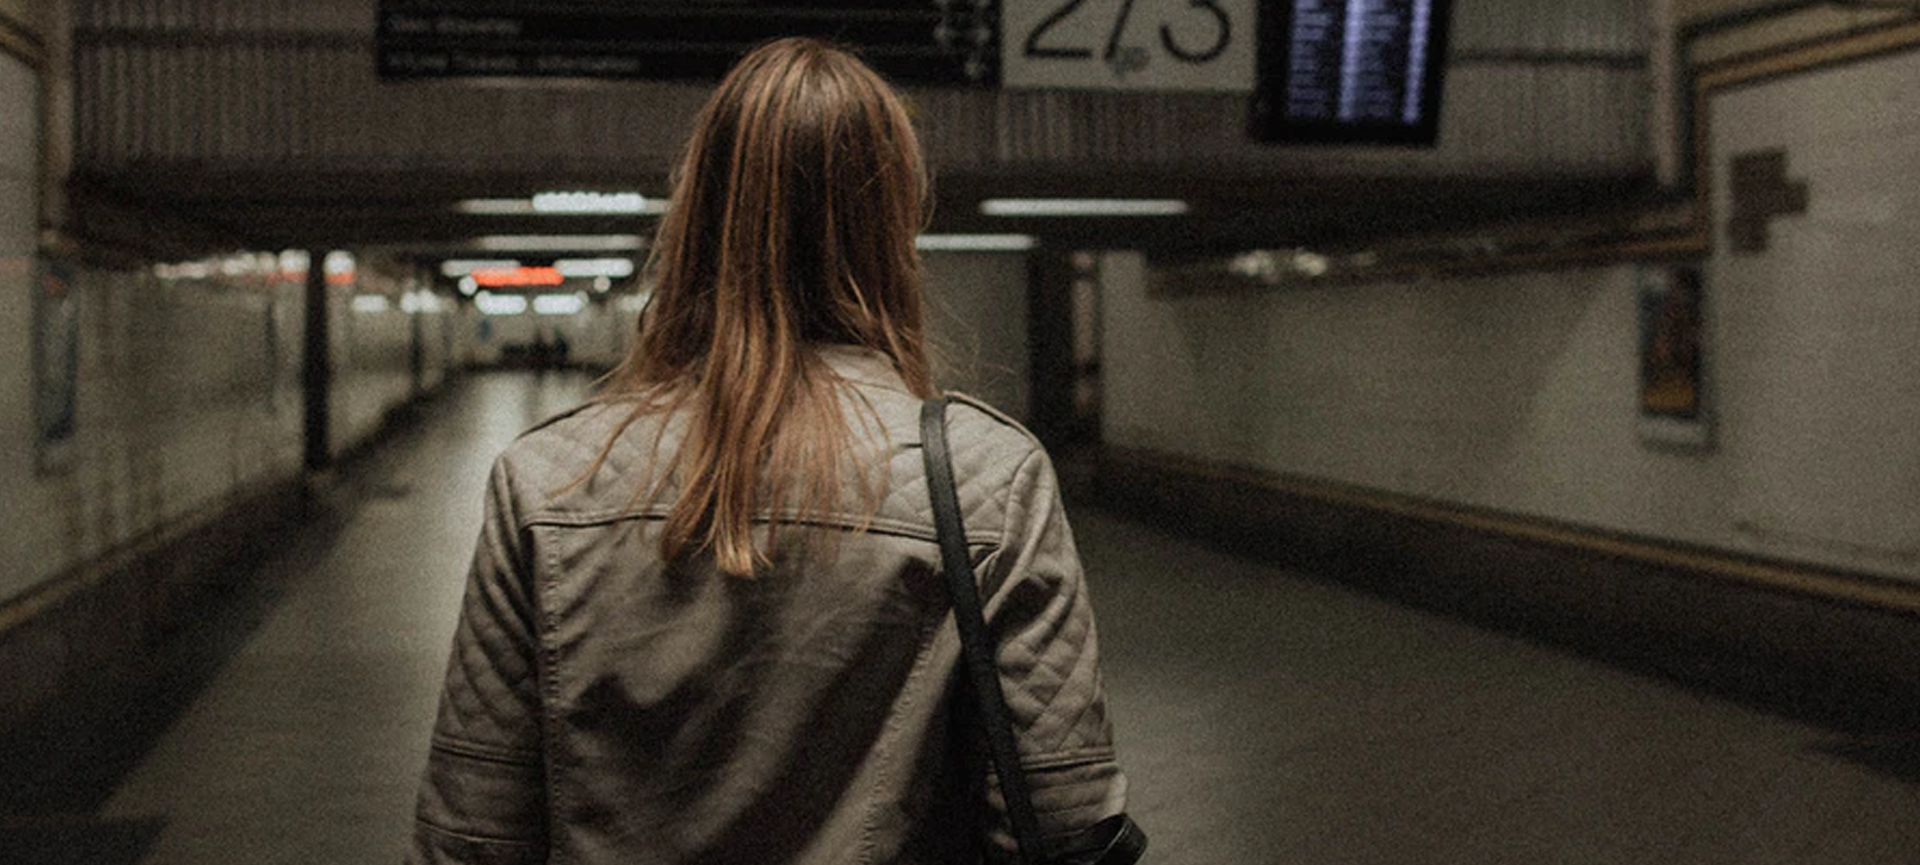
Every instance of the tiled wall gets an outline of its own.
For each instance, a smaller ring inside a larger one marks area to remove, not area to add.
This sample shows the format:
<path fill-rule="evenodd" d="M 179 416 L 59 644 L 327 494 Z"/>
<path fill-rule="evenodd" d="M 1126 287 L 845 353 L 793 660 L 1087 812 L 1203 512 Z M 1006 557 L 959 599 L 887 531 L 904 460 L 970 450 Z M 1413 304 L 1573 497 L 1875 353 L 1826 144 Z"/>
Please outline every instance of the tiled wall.
<path fill-rule="evenodd" d="M 29 365 L 32 314 L 13 316 L 5 351 L 22 362 L 5 364 L 7 383 L 0 395 L 11 452 L 0 467 L 10 518 L 0 522 L 0 558 L 17 564 L 0 575 L 0 597 L 5 597 L 170 523 L 190 519 L 262 485 L 298 475 L 301 425 L 298 377 L 300 322 L 297 289 L 216 280 L 164 282 L 143 271 L 116 271 L 65 264 L 66 281 L 78 300 L 76 411 L 71 440 L 51 449 L 37 446 L 32 403 L 37 388 Z M 14 303 L 27 293 L 18 284 L 6 293 Z"/>
<path fill-rule="evenodd" d="M 339 453 L 365 441 L 377 431 L 389 410 L 412 397 L 411 346 L 411 314 L 390 303 L 382 312 L 356 310 L 351 303 L 355 287 L 351 285 L 333 286 L 328 294 L 334 369 L 329 429 L 332 452 Z"/>
<path fill-rule="evenodd" d="M 1707 275 L 1716 288 L 1722 350 L 1717 379 L 1728 395 L 1723 414 L 1726 451 L 1752 465 L 1729 504 L 1737 522 L 1771 546 L 1809 546 L 1855 556 L 1895 556 L 1907 574 L 1920 572 L 1920 390 L 1920 184 L 1920 47 L 1908 51 L 1726 91 L 1710 102 L 1717 250 Z M 1733 210 L 1728 165 L 1740 157 L 1773 151 L 1785 155 L 1785 184 L 1805 184 L 1805 212 L 1778 214 L 1767 222 L 1765 250 L 1744 254 L 1730 249 L 1725 222 Z"/>
<path fill-rule="evenodd" d="M 1621 266 L 1493 277 L 1185 297 L 1152 296 L 1144 262 L 1135 255 L 1111 254 L 1104 263 L 1106 439 L 1113 444 L 1571 523 L 1598 529 L 1920 580 L 1920 381 L 1920 168 L 1920 52 L 1910 51 L 1735 89 L 1712 100 L 1715 252 L 1706 264 L 1707 401 L 1715 416 L 1713 448 L 1686 451 L 1642 441 L 1637 420 L 1637 266 Z M 1737 154 L 1784 148 L 1790 178 L 1808 184 L 1808 211 L 1774 217 L 1766 251 L 1736 255 L 1726 241 L 1726 165 Z"/>
<path fill-rule="evenodd" d="M 304 326 L 302 279 L 247 277 L 161 278 L 150 268 L 116 269 L 71 262 L 56 265 L 78 300 L 76 412 L 71 440 L 51 449 L 37 446 L 33 401 L 39 389 L 32 373 L 33 305 L 28 295 L 48 261 L 29 254 L 11 260 L 0 286 L 9 331 L 0 340 L 0 367 L 8 371 L 0 396 L 0 432 L 10 441 L 0 468 L 8 518 L 0 521 L 0 559 L 17 564 L 0 572 L 0 600 L 160 530 L 207 518 L 220 508 L 268 487 L 300 478 L 304 411 L 300 373 Z M 409 314 L 396 308 L 378 314 L 352 311 L 353 285 L 332 290 L 334 370 L 330 431 L 333 453 L 344 452 L 372 437 L 390 411 L 414 398 Z M 444 380 L 447 353 L 436 339 L 423 339 L 423 390 Z M 437 334 L 450 313 L 422 314 L 422 337 Z"/>

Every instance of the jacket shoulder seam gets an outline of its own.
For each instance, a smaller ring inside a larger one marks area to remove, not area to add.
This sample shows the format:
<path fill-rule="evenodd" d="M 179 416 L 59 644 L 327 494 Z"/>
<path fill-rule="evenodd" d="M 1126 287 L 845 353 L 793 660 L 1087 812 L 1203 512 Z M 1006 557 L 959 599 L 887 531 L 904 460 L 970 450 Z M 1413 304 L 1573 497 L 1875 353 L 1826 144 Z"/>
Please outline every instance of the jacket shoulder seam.
<path fill-rule="evenodd" d="M 1024 425 L 999 409 L 970 394 L 958 391 L 948 391 L 944 393 L 950 402 L 963 404 L 984 414 L 1001 424 L 1018 432 L 1025 438 L 1037 445 L 1037 440 Z"/>
<path fill-rule="evenodd" d="M 516 436 L 516 440 L 523 439 L 568 419 L 577 416 L 586 411 L 602 404 L 589 400 L 553 414 L 528 427 Z"/>

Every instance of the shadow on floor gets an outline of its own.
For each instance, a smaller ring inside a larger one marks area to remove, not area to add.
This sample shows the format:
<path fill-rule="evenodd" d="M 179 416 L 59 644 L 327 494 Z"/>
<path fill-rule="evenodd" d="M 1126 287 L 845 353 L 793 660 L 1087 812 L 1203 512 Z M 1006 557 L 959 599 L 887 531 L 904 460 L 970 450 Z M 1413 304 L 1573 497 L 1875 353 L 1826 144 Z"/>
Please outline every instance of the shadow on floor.
<path fill-rule="evenodd" d="M 297 572 L 301 559 L 322 554 L 339 529 L 336 517 L 317 511 L 298 529 L 296 542 L 283 548 L 261 543 L 250 560 L 230 562 L 230 573 L 213 582 L 195 601 L 196 619 L 161 640 L 143 661 L 141 675 L 88 692 L 66 695 L 4 741 L 0 741 L 0 801 L 0 852 L 20 826 L 63 825 L 60 815 L 90 814 L 102 807 L 128 772 L 134 768 L 272 611 L 285 591 L 277 574 Z M 0 856 L 0 862 L 41 862 L 45 860 Z"/>
<path fill-rule="evenodd" d="M 156 818 L 129 820 L 100 820 L 89 817 L 43 817 L 27 819 L 0 819 L 0 862 L 46 865 L 136 865 L 159 835 L 166 821 Z"/>
<path fill-rule="evenodd" d="M 1855 737 L 1836 741 L 1820 747 L 1819 751 L 1851 761 L 1879 774 L 1899 780 L 1920 789 L 1920 733 L 1901 736 Z"/>

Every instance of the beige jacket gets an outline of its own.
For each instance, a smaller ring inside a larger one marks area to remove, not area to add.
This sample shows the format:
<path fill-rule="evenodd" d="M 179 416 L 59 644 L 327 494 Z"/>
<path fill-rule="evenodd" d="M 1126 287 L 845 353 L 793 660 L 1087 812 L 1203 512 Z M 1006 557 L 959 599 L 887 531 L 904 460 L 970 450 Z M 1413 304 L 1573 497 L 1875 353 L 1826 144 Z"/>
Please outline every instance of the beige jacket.
<path fill-rule="evenodd" d="M 829 347 L 827 361 L 877 412 L 881 430 L 855 419 L 849 426 L 870 444 L 888 483 L 876 517 L 848 510 L 807 526 L 785 526 L 774 570 L 753 580 L 721 576 L 706 560 L 670 565 L 656 555 L 664 505 L 630 504 L 659 422 L 645 418 L 624 432 L 592 482 L 563 489 L 584 472 L 627 410 L 589 405 L 524 433 L 495 463 L 483 530 L 470 575 L 419 800 L 411 861 L 418 863 L 738 863 L 742 865 L 970 862 L 1009 846 L 969 714 L 956 723 L 960 646 L 942 581 L 917 429 L 919 405 L 882 355 Z M 1063 836 L 1123 810 L 1126 791 L 1105 712 L 1092 611 L 1048 456 L 1024 429 L 983 405 L 961 398 L 949 408 L 948 426 L 967 536 L 1044 835 Z M 801 532 L 836 532 L 831 558 L 797 542 Z M 672 453 L 685 418 L 669 420 L 660 452 Z"/>

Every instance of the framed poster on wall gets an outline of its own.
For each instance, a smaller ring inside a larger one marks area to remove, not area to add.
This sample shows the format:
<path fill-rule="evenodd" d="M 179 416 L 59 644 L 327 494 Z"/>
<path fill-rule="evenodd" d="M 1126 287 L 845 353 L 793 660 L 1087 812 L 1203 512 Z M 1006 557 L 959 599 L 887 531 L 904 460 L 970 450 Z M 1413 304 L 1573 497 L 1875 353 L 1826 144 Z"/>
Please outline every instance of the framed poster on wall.
<path fill-rule="evenodd" d="M 1713 445 L 1712 422 L 1707 400 L 1702 272 L 1698 264 L 1649 266 L 1641 271 L 1637 292 L 1638 336 L 1638 428 L 1641 439 L 1649 444 L 1704 449 Z"/>

